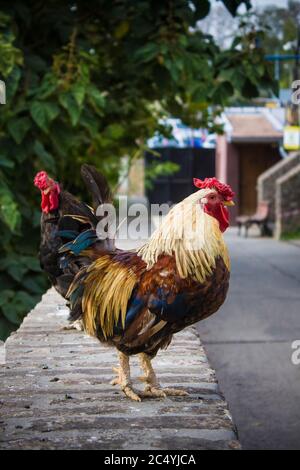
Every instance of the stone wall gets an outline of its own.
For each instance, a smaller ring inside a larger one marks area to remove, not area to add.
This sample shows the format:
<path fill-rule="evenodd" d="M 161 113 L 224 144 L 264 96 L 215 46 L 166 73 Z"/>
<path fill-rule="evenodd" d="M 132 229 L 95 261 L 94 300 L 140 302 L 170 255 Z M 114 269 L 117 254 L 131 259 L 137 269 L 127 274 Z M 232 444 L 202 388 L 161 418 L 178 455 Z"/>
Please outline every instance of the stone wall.
<path fill-rule="evenodd" d="M 296 166 L 300 164 L 300 154 L 298 153 L 296 154 L 292 154 L 279 162 L 263 173 L 259 176 L 257 184 L 258 198 L 258 202 L 263 201 L 269 201 L 270 207 L 270 217 L 269 215 L 270 222 L 275 222 L 276 214 L 275 204 L 276 182 L 279 178 L 285 175 Z"/>
<path fill-rule="evenodd" d="M 64 299 L 51 288 L 24 320 L 19 330 L 9 337 L 5 344 L 6 362 L 0 365 L 0 449 L 51 449 L 124 450 L 140 449 L 149 450 L 166 450 L 239 449 L 240 446 L 228 407 L 219 389 L 214 371 L 210 365 L 195 329 L 190 327 L 175 335 L 171 345 L 166 351 L 160 351 L 153 364 L 163 387 L 177 387 L 188 391 L 188 396 L 159 399 L 143 398 L 141 404 L 126 398 L 119 386 L 114 387 L 109 383 L 115 375 L 111 367 L 117 364 L 117 354 L 115 348 L 109 348 L 95 339 L 75 330 L 66 330 L 68 313 Z M 136 356 L 131 361 L 134 389 L 142 391 L 143 386 L 137 378 L 141 374 Z"/>
<path fill-rule="evenodd" d="M 295 234 L 300 232 L 300 163 L 283 176 L 277 179 L 276 184 L 275 212 L 276 216 L 275 235 L 278 240 L 284 236 Z"/>

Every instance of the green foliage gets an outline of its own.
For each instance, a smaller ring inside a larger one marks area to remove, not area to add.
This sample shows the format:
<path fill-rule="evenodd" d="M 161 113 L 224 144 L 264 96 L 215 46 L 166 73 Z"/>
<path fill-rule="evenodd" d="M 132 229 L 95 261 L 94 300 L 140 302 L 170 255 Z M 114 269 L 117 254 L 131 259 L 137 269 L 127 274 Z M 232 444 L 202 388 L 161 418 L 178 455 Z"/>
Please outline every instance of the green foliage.
<path fill-rule="evenodd" d="M 156 177 L 162 176 L 166 176 L 171 175 L 175 173 L 180 169 L 179 165 L 173 162 L 164 162 L 156 163 L 158 162 L 154 162 L 150 164 L 149 164 L 145 171 L 145 187 L 149 189 L 153 188 L 153 181 L 158 178 Z"/>
<path fill-rule="evenodd" d="M 0 78 L 6 80 L 7 104 L 0 107 L 0 224 L 1 234 L 0 253 L 2 262 L 0 268 L 0 323 L 6 332 L 19 323 L 26 312 L 33 306 L 48 285 L 36 262 L 39 240 L 39 195 L 32 182 L 35 173 L 43 168 L 64 184 L 66 188 L 86 199 L 86 193 L 80 178 L 80 167 L 83 162 L 91 163 L 103 171 L 112 185 L 116 186 L 120 169 L 120 157 L 127 155 L 132 156 L 144 150 L 147 139 L 160 130 L 159 119 L 173 115 L 194 126 L 206 126 L 212 131 L 218 128 L 213 120 L 233 93 L 254 94 L 261 85 L 268 87 L 271 83 L 263 58 L 263 51 L 252 47 L 252 39 L 246 37 L 240 40 L 228 51 L 220 51 L 212 37 L 204 35 L 196 26 L 197 21 L 208 14 L 211 1 L 197 1 L 173 0 L 166 2 L 121 0 L 115 3 L 107 0 L 41 2 L 37 0 L 19 1 L 0 0 Z M 238 5 L 249 1 L 222 1 L 233 15 Z M 154 175 L 175 170 L 160 164 L 151 170 Z"/>
<path fill-rule="evenodd" d="M 299 241 L 300 239 L 300 229 L 292 231 L 288 232 L 287 232 L 281 235 L 281 239 L 285 241 Z"/>
<path fill-rule="evenodd" d="M 262 28 L 265 32 L 262 42 L 264 48 L 267 54 L 272 55 L 278 54 L 287 55 L 300 55 L 300 44 L 299 40 L 300 30 L 299 22 L 300 8 L 300 4 L 298 0 L 289 0 L 287 8 L 278 5 L 267 6 L 259 12 L 258 16 L 254 19 L 258 28 Z M 289 61 L 284 61 L 280 63 L 280 88 L 290 88 L 292 81 L 299 78 L 299 67 L 297 67 L 294 60 Z"/>
<path fill-rule="evenodd" d="M 0 12 L 0 41 L 1 45 L 0 64 L 0 69 L 3 75 L 8 76 L 12 71 L 15 65 L 16 64 L 21 65 L 23 62 L 23 57 L 21 51 L 17 48 L 14 45 L 15 36 L 13 30 L 7 28 L 10 23 L 10 17 L 4 13 Z"/>

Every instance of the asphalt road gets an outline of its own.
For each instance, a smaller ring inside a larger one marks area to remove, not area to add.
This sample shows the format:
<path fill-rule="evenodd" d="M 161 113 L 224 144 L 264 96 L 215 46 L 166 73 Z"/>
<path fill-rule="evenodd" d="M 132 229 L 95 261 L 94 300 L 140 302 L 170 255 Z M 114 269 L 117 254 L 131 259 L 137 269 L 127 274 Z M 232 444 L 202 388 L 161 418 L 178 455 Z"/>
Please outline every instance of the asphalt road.
<path fill-rule="evenodd" d="M 226 237 L 232 259 L 232 271 L 230 288 L 227 300 L 218 313 L 200 323 L 198 328 L 209 358 L 216 371 L 220 386 L 227 400 L 236 425 L 241 443 L 244 449 L 300 449 L 300 365 L 293 365 L 291 358 L 293 351 L 292 342 L 300 339 L 300 246 L 267 239 L 252 238 L 246 239 L 237 237 L 235 229 L 231 229 Z"/>

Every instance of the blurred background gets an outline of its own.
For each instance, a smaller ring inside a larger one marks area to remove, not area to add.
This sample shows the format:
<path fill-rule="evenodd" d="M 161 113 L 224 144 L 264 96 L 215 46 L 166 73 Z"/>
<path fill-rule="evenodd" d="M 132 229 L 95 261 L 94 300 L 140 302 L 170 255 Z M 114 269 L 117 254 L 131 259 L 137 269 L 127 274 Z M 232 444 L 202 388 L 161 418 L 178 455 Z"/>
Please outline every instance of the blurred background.
<path fill-rule="evenodd" d="M 233 276 L 229 298 L 218 315 L 199 326 L 201 337 L 216 370 L 240 433 L 242 444 L 247 448 L 300 448 L 299 369 L 291 361 L 291 343 L 299 338 L 300 228 L 300 118 L 299 114 L 300 76 L 300 2 L 295 0 L 192 0 L 171 0 L 167 2 L 119 0 L 113 3 L 108 0 L 28 2 L 0 0 L 0 254 L 0 339 L 5 340 L 48 288 L 48 281 L 41 271 L 37 257 L 39 242 L 40 196 L 33 186 L 33 176 L 43 168 L 67 189 L 84 199 L 86 195 L 80 177 L 80 165 L 85 162 L 93 164 L 108 178 L 115 195 L 128 195 L 131 202 L 160 203 L 176 203 L 193 191 L 192 178 L 214 176 L 231 185 L 236 194 L 236 205 L 231 214 L 231 229 L 227 237 L 233 261 Z"/>

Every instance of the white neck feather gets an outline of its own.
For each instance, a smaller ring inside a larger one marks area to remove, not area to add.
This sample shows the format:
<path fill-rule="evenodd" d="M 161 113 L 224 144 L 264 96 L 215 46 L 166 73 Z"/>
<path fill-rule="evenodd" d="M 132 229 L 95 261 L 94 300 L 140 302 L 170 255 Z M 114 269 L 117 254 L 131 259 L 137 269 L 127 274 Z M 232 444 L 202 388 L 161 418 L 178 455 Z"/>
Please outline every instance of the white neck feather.
<path fill-rule="evenodd" d="M 148 242 L 141 247 L 138 252 L 139 256 L 145 261 L 149 270 L 155 264 L 159 256 L 163 254 L 175 256 L 177 269 L 180 277 L 185 278 L 189 276 L 200 282 L 204 282 L 207 277 L 211 274 L 216 262 L 216 258 L 221 255 L 229 269 L 229 260 L 226 246 L 217 220 L 205 213 L 199 201 L 209 193 L 211 193 L 212 189 L 203 189 L 194 193 L 172 208 L 161 224 L 154 232 Z"/>

